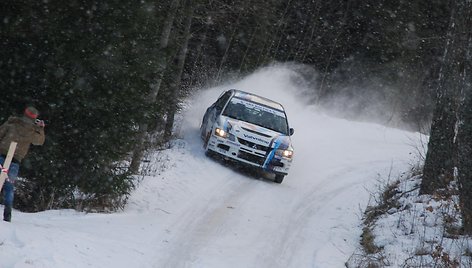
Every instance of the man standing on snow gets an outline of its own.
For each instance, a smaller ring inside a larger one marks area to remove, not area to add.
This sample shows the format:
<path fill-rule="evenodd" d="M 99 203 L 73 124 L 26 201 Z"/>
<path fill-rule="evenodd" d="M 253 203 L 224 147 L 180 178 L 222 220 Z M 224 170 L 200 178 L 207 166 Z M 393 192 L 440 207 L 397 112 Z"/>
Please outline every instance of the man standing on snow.
<path fill-rule="evenodd" d="M 30 145 L 43 145 L 45 140 L 44 127 L 45 126 L 44 121 L 36 119 L 39 114 L 38 110 L 33 107 L 27 107 L 22 117 L 11 116 L 4 124 L 0 126 L 0 165 L 2 165 L 5 161 L 9 148 L 11 142 L 17 142 L 17 146 L 12 161 L 8 170 L 8 177 L 3 185 L 4 197 L 4 221 L 11 222 L 11 214 L 14 196 L 14 184 L 19 172 L 19 167 L 21 162 L 28 152 Z"/>

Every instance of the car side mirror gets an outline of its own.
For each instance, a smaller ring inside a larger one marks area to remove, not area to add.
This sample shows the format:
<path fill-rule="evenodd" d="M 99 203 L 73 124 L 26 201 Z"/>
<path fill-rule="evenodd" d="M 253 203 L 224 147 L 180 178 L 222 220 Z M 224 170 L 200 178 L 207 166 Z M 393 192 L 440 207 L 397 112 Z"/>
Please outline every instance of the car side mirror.
<path fill-rule="evenodd" d="M 291 128 L 289 130 L 289 134 L 291 137 L 294 133 L 294 130 L 295 129 Z"/>

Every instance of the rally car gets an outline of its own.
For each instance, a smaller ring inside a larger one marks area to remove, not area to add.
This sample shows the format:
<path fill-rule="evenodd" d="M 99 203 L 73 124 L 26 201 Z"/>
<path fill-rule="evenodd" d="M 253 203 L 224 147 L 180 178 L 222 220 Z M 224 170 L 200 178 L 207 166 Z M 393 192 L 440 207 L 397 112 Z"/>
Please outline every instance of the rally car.
<path fill-rule="evenodd" d="M 290 136 L 294 134 L 294 129 L 289 127 L 284 107 L 279 103 L 257 95 L 239 90 L 232 89 L 223 93 L 205 112 L 200 129 L 201 135 L 204 142 L 204 149 L 206 153 L 220 156 L 224 158 L 255 167 L 266 172 L 274 174 L 276 183 L 282 183 L 290 168 L 293 157 L 293 149 Z"/>

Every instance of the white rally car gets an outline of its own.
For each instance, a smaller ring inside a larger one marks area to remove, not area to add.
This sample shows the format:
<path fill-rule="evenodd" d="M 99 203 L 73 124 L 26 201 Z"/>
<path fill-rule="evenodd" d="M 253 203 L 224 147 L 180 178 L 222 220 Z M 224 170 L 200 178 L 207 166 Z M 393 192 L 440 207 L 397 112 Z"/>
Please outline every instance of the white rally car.
<path fill-rule="evenodd" d="M 267 172 L 275 174 L 275 182 L 281 183 L 291 167 L 293 155 L 293 149 L 290 136 L 294 133 L 294 129 L 289 127 L 286 114 L 282 105 L 269 99 L 239 90 L 232 89 L 223 93 L 206 111 L 200 128 L 201 136 L 204 141 L 204 148 L 207 154 L 218 154 L 225 158 L 259 168 Z"/>

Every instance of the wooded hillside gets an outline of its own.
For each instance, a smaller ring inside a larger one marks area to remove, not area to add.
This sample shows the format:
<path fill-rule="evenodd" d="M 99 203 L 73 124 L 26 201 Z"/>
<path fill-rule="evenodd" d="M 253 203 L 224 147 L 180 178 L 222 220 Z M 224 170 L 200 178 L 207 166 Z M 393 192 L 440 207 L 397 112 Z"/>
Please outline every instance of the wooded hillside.
<path fill-rule="evenodd" d="M 47 143 L 41 148 L 35 148 L 22 166 L 21 176 L 27 180 L 19 186 L 18 208 L 34 211 L 59 207 L 116 209 L 122 206 L 135 183 L 133 175 L 138 173 L 144 150 L 150 147 L 149 133 L 160 133 L 162 142 L 170 139 L 174 117 L 181 101 L 190 91 L 205 85 L 220 82 L 229 75 L 239 76 L 276 62 L 303 64 L 306 68 L 299 71 L 312 84 L 314 100 L 329 108 L 338 98 L 353 102 L 347 112 L 354 117 L 368 113 L 369 107 L 382 107 L 380 117 L 384 123 L 421 131 L 429 124 L 434 106 L 434 98 L 441 68 L 451 12 L 448 1 L 375 1 L 371 0 L 327 1 L 302 0 L 240 1 L 190 0 L 140 1 L 109 1 L 87 0 L 59 1 L 4 0 L 0 5 L 0 93 L 0 121 L 5 121 L 12 113 L 20 113 L 26 104 L 35 105 L 42 113 L 41 117 L 47 121 Z"/>

